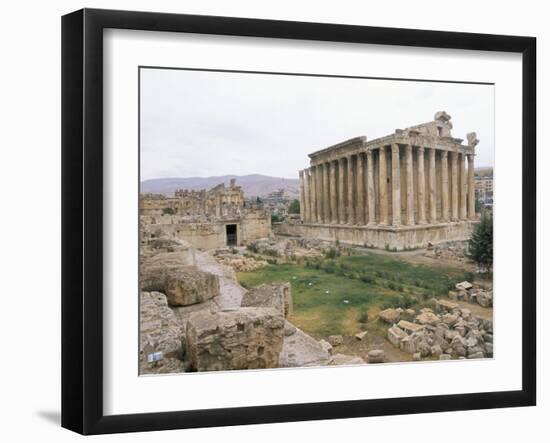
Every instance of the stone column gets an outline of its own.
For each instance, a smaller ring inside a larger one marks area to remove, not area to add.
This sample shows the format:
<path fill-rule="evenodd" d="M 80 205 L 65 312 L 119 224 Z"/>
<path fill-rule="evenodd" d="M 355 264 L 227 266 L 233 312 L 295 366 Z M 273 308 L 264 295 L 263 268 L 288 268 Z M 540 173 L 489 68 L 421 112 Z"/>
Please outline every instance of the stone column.
<path fill-rule="evenodd" d="M 359 225 L 365 225 L 365 183 L 363 153 L 357 153 L 356 173 L 357 178 L 356 183 L 356 199 L 357 197 L 356 206 L 356 223 Z"/>
<path fill-rule="evenodd" d="M 448 169 L 448 153 L 445 149 L 441 154 L 441 160 L 442 170 L 441 168 L 442 186 L 441 196 L 442 204 L 442 217 L 443 221 L 449 221 L 449 192 Z"/>
<path fill-rule="evenodd" d="M 468 157 L 468 218 L 471 220 L 475 220 L 476 216 L 475 211 L 475 187 L 474 170 L 474 154 L 470 154 L 466 157 Z"/>
<path fill-rule="evenodd" d="M 457 152 L 451 152 L 451 221 L 458 221 L 458 206 L 459 202 L 458 197 L 458 161 L 458 157 Z"/>
<path fill-rule="evenodd" d="M 316 167 L 311 165 L 310 170 L 310 184 L 311 182 L 310 191 L 310 200 L 311 222 L 317 222 L 317 186 Z"/>
<path fill-rule="evenodd" d="M 323 175 L 322 164 L 316 165 L 316 192 L 317 214 L 317 223 L 323 223 Z"/>
<path fill-rule="evenodd" d="M 407 225 L 415 225 L 414 214 L 414 200 L 413 177 L 413 169 L 412 146 L 410 145 L 405 145 L 406 180 L 406 198 L 407 220 Z"/>
<path fill-rule="evenodd" d="M 368 225 L 375 225 L 375 211 L 374 178 L 374 173 L 372 151 L 368 150 L 366 153 L 367 167 L 367 198 L 368 220 Z"/>
<path fill-rule="evenodd" d="M 347 197 L 347 224 L 355 224 L 355 216 L 354 187 L 355 178 L 354 176 L 352 156 L 351 155 L 347 157 L 347 170 L 348 174 L 347 187 L 348 192 Z"/>
<path fill-rule="evenodd" d="M 417 176 L 418 200 L 418 224 L 427 224 L 426 218 L 425 197 L 425 185 L 424 162 L 424 147 L 420 146 L 418 148 L 417 155 L 418 177 Z"/>
<path fill-rule="evenodd" d="M 336 164 L 333 160 L 329 163 L 330 169 L 330 204 L 331 214 L 330 223 L 334 224 L 338 224 L 338 214 L 337 199 L 336 176 Z"/>
<path fill-rule="evenodd" d="M 344 224 L 346 216 L 345 191 L 345 169 L 344 158 L 340 158 L 338 161 L 338 220 L 339 224 Z"/>
<path fill-rule="evenodd" d="M 399 148 L 398 144 L 393 144 L 391 148 L 392 152 L 392 225 L 396 226 L 401 224 L 401 202 L 400 195 L 401 197 L 400 180 L 400 161 Z"/>
<path fill-rule="evenodd" d="M 304 220 L 307 222 L 311 222 L 310 202 L 311 198 L 310 193 L 310 176 L 309 172 L 310 172 L 308 168 L 307 167 L 304 171 L 304 212 L 305 216 Z"/>
<path fill-rule="evenodd" d="M 460 169 L 460 220 L 467 220 L 467 194 L 468 190 L 467 185 L 467 181 L 465 165 L 465 157 L 464 153 L 459 155 Z"/>
<path fill-rule="evenodd" d="M 304 171 L 300 170 L 299 172 L 300 194 L 300 218 L 303 222 L 305 219 L 305 196 L 304 175 Z"/>
<path fill-rule="evenodd" d="M 434 223 L 437 221 L 436 198 L 436 187 L 435 152 L 435 148 L 430 148 L 429 153 L 429 193 L 430 215 L 430 223 Z"/>
<path fill-rule="evenodd" d="M 387 189 L 387 168 L 386 161 L 385 146 L 381 146 L 379 150 L 379 197 L 380 201 L 379 206 L 379 211 L 380 217 L 379 224 L 384 225 L 388 225 L 388 212 Z"/>
<path fill-rule="evenodd" d="M 329 180 L 329 163 L 324 163 L 323 166 L 323 219 L 324 223 L 330 223 L 330 192 L 331 192 Z"/>

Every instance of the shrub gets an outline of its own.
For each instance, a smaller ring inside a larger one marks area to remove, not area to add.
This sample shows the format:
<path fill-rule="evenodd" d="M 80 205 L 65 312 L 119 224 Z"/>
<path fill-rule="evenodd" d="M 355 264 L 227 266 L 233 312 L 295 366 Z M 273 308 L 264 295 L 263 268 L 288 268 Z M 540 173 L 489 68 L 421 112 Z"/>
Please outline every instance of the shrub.
<path fill-rule="evenodd" d="M 298 199 L 294 199 L 290 204 L 288 209 L 288 213 L 291 214 L 300 214 L 300 204 Z"/>
<path fill-rule="evenodd" d="M 328 259 L 334 259 L 340 256 L 340 251 L 336 248 L 330 247 L 325 253 L 325 257 Z"/>
<path fill-rule="evenodd" d="M 174 215 L 176 212 L 173 208 L 169 207 L 167 208 L 162 208 L 162 214 L 165 215 Z"/>
<path fill-rule="evenodd" d="M 479 269 L 491 272 L 493 263 L 493 222 L 491 213 L 487 211 L 488 212 L 483 213 L 480 223 L 475 226 L 468 244 L 468 258 L 474 262 L 475 262 Z"/>
<path fill-rule="evenodd" d="M 474 273 L 470 272 L 466 272 L 464 276 L 464 278 L 466 281 L 473 282 L 474 280 Z M 454 288 L 454 285 L 453 286 Z"/>
<path fill-rule="evenodd" d="M 370 275 L 363 274 L 360 279 L 365 283 L 373 284 L 375 281 L 374 277 L 373 277 Z"/>

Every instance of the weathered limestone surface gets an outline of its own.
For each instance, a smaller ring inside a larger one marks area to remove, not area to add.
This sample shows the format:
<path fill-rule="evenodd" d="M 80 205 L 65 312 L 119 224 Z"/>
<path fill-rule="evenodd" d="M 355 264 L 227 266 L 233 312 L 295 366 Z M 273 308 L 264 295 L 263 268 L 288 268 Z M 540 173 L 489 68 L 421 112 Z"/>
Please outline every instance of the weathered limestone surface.
<path fill-rule="evenodd" d="M 230 311 L 223 311 L 212 313 L 204 310 L 193 313 L 189 316 L 186 327 L 186 349 L 193 369 L 199 371 L 212 371 L 242 369 L 275 368 L 279 366 L 279 355 L 282 351 L 284 332 L 284 317 L 278 312 L 271 308 L 253 308 L 249 307 Z"/>
<path fill-rule="evenodd" d="M 402 320 L 388 329 L 387 334 L 388 340 L 395 346 L 403 351 L 413 355 L 413 360 L 419 360 L 430 356 L 444 359 L 459 358 L 478 358 L 493 357 L 493 328 L 492 321 L 473 316 L 471 311 L 447 300 L 434 300 L 442 313 L 434 314 L 430 309 L 424 308 L 416 318 L 414 323 Z"/>
<path fill-rule="evenodd" d="M 318 341 L 308 335 L 298 328 L 295 328 L 295 332 L 289 336 L 285 336 L 281 353 L 279 359 L 279 367 L 286 367 L 324 366 L 329 364 L 332 347 L 329 343 L 323 340 Z"/>
<path fill-rule="evenodd" d="M 401 224 L 401 199 L 400 176 L 399 147 L 397 144 L 393 144 L 391 149 L 392 155 L 392 225 L 397 226 Z"/>
<path fill-rule="evenodd" d="M 405 148 L 406 162 L 406 194 L 407 224 L 411 226 L 415 224 L 414 213 L 414 177 L 413 166 L 412 147 L 409 143 Z"/>
<path fill-rule="evenodd" d="M 152 372 L 151 367 L 147 362 L 147 355 L 157 352 L 162 352 L 163 359 L 176 357 L 181 358 L 183 333 L 181 326 L 173 312 L 168 306 L 167 300 L 165 295 L 159 292 L 140 292 L 140 373 L 147 373 Z"/>
<path fill-rule="evenodd" d="M 184 306 L 202 302 L 219 295 L 220 290 L 218 277 L 210 273 L 200 270 L 195 266 L 188 264 L 193 261 L 188 252 L 166 252 L 143 258 L 140 268 L 140 286 L 143 291 L 156 291 L 165 293 L 169 304 L 173 306 Z"/>
<path fill-rule="evenodd" d="M 263 284 L 247 291 L 243 296 L 241 306 L 246 307 L 264 307 L 273 308 L 278 312 L 285 317 L 288 317 L 292 312 L 293 301 L 292 303 L 291 287 L 289 283 L 275 283 L 271 284 Z"/>
<path fill-rule="evenodd" d="M 399 327 L 394 325 L 388 329 L 387 334 L 388 339 L 394 346 L 399 347 L 401 340 L 405 338 L 407 334 L 404 330 Z"/>
<path fill-rule="evenodd" d="M 475 222 L 471 221 L 465 221 L 454 223 L 440 223 L 433 225 L 416 225 L 412 226 L 402 225 L 395 229 L 389 226 L 378 226 L 320 225 L 312 225 L 297 223 L 283 223 L 274 228 L 274 232 L 281 235 L 309 238 L 333 242 L 337 240 L 342 244 L 359 245 L 365 245 L 382 249 L 402 250 L 406 248 L 418 248 L 425 247 L 430 243 L 434 245 L 441 243 L 445 243 L 450 239 L 465 241 L 469 239 Z"/>
<path fill-rule="evenodd" d="M 426 224 L 426 215 L 425 192 L 425 172 L 424 147 L 420 146 L 417 151 L 418 176 L 417 185 L 418 209 L 418 224 Z"/>
<path fill-rule="evenodd" d="M 379 212 L 380 216 L 379 225 L 388 225 L 388 208 L 387 185 L 387 170 L 386 155 L 386 151 L 385 147 L 380 147 L 379 152 Z"/>
<path fill-rule="evenodd" d="M 330 360 L 329 365 L 359 365 L 367 363 L 361 358 L 356 356 L 352 356 L 343 354 L 336 354 L 332 356 Z"/>
<path fill-rule="evenodd" d="M 385 353 L 383 350 L 378 349 L 374 350 L 368 351 L 367 358 L 368 363 L 383 363 L 385 360 Z"/>
<path fill-rule="evenodd" d="M 396 323 L 400 320 L 401 312 L 397 310 L 392 308 L 389 308 L 382 311 L 378 314 L 379 318 L 386 322 L 391 324 Z"/>
<path fill-rule="evenodd" d="M 376 223 L 375 212 L 375 198 L 374 177 L 374 173 L 372 151 L 368 150 L 367 153 L 367 194 L 368 216 L 368 225 L 372 226 Z"/>

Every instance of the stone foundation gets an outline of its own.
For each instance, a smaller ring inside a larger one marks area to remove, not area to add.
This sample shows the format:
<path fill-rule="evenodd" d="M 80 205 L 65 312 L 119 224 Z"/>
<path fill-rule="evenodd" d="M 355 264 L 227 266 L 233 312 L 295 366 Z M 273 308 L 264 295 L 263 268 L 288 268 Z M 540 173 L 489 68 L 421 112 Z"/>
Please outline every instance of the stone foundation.
<path fill-rule="evenodd" d="M 461 221 L 457 222 L 406 226 L 378 226 L 336 225 L 309 223 L 297 223 L 287 222 L 274 226 L 274 234 L 296 236 L 331 241 L 338 241 L 344 244 L 357 245 L 381 249 L 402 250 L 427 247 L 429 243 L 435 244 L 441 242 L 453 240 L 469 240 L 473 227 L 478 221 Z"/>

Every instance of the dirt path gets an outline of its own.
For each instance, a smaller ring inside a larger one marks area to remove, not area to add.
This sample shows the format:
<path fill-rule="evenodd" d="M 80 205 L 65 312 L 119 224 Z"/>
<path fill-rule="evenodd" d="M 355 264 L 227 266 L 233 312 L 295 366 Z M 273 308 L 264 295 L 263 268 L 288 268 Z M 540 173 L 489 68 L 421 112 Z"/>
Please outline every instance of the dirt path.
<path fill-rule="evenodd" d="M 222 310 L 236 308 L 240 307 L 243 295 L 246 291 L 237 281 L 235 273 L 233 269 L 216 261 L 214 257 L 207 252 L 199 251 L 195 251 L 195 264 L 200 269 L 218 276 L 220 284 L 220 296 L 215 299 L 216 302 Z"/>

